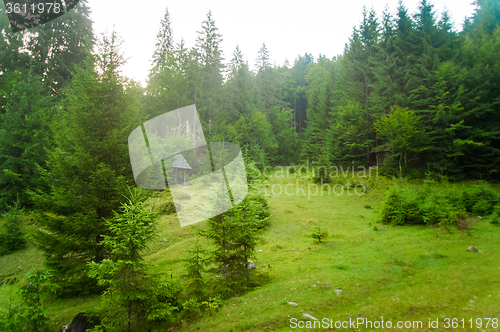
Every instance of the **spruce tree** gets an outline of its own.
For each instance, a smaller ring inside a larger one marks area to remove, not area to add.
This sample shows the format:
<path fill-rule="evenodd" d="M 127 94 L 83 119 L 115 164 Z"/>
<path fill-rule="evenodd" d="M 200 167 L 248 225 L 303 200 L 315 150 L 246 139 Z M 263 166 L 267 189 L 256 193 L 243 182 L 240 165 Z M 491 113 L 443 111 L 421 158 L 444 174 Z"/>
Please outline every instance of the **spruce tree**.
<path fill-rule="evenodd" d="M 229 65 L 230 69 L 228 80 L 225 85 L 225 89 L 226 101 L 224 107 L 226 110 L 224 120 L 228 122 L 233 122 L 237 120 L 241 117 L 248 117 L 255 108 L 253 92 L 255 88 L 253 82 L 253 78 L 251 72 L 249 71 L 247 62 L 243 58 L 243 56 L 238 46 L 237 46 L 233 54 L 233 57 Z"/>
<path fill-rule="evenodd" d="M 164 17 L 160 23 L 160 28 L 156 38 L 155 50 L 153 56 L 152 67 L 158 69 L 162 68 L 165 64 L 167 57 L 173 53 L 174 47 L 173 35 L 171 25 L 170 15 L 167 7 L 165 11 Z"/>
<path fill-rule="evenodd" d="M 202 28 L 198 33 L 196 46 L 196 50 L 199 56 L 200 70 L 201 75 L 195 78 L 200 80 L 200 84 L 199 99 L 197 99 L 197 109 L 201 118 L 208 127 L 208 133 L 210 134 L 213 123 L 221 117 L 222 97 L 223 67 L 223 55 L 220 46 L 222 41 L 222 37 L 215 24 L 211 10 L 207 14 L 206 19 L 202 24 Z"/>
<path fill-rule="evenodd" d="M 46 258 L 45 263 L 53 272 L 60 286 L 59 295 L 73 295 L 96 291 L 95 282 L 87 277 L 87 262 L 91 261 L 100 262 L 111 254 L 102 244 L 103 238 L 108 232 L 106 221 L 120 205 L 126 185 L 133 182 L 128 153 L 127 138 L 132 129 L 142 122 L 133 123 L 138 119 L 133 96 L 124 94 L 124 80 L 119 74 L 119 69 L 124 60 L 119 49 L 119 38 L 113 33 L 109 36 L 104 36 L 99 47 L 100 53 L 87 57 L 85 69 L 77 67 L 71 86 L 65 93 L 64 106 L 58 115 L 59 119 L 53 126 L 55 146 L 50 152 L 47 162 L 48 170 L 43 173 L 43 179 L 50 187 L 49 194 L 36 190 L 32 190 L 32 196 L 40 212 L 36 218 L 40 226 L 34 237 L 35 243 Z"/>
<path fill-rule="evenodd" d="M 89 276 L 97 280 L 98 284 L 106 288 L 102 296 L 101 310 L 102 320 L 100 327 L 105 329 L 124 328 L 126 332 L 135 331 L 141 331 L 154 327 L 158 328 L 162 322 L 171 323 L 173 319 L 173 314 L 177 307 L 176 293 L 171 282 L 163 276 L 152 274 L 144 261 L 143 254 L 149 243 L 155 238 L 157 221 L 155 214 L 145 203 L 147 196 L 141 188 L 135 188 L 129 191 L 128 201 L 123 203 L 118 212 L 113 212 L 114 217 L 106 221 L 106 226 L 109 232 L 103 236 L 102 245 L 110 252 L 110 256 L 100 262 L 93 261 L 89 263 Z"/>
<path fill-rule="evenodd" d="M 94 44 L 94 38 L 90 16 L 90 9 L 87 4 L 87 0 L 80 0 L 77 5 L 63 15 L 54 20 L 29 30 L 24 34 L 32 36 L 28 40 L 26 47 L 35 61 L 35 71 L 38 75 L 42 75 L 46 83 L 53 94 L 59 95 L 61 89 L 69 85 L 75 65 L 82 66 L 89 52 L 91 51 Z"/>
<path fill-rule="evenodd" d="M 54 98 L 50 95 L 48 90 L 44 86 L 41 76 L 35 74 L 31 68 L 22 72 L 6 73 L 4 84 L 0 86 L 0 95 L 3 102 L 0 115 L 0 170 L 3 170 L 0 174 L 0 211 L 17 199 L 21 200 L 23 206 L 31 206 L 31 201 L 25 190 L 40 190 L 44 191 L 48 189 L 46 183 L 40 180 L 40 168 L 44 168 L 47 155 L 46 151 L 51 145 L 52 136 L 49 129 L 49 125 L 55 112 Z"/>

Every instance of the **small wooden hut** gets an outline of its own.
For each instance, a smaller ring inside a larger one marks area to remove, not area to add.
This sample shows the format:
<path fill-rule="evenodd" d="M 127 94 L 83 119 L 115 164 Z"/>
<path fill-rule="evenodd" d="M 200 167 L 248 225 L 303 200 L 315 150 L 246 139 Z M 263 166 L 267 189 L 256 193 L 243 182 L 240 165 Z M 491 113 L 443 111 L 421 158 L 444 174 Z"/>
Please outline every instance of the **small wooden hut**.
<path fill-rule="evenodd" d="M 183 184 L 186 180 L 186 171 L 188 171 L 192 169 L 188 162 L 186 160 L 181 154 L 178 154 L 174 156 L 174 161 L 172 165 L 175 171 L 175 176 L 174 181 L 177 181 L 177 177 L 180 170 L 181 171 L 183 176 L 180 178 Z"/>

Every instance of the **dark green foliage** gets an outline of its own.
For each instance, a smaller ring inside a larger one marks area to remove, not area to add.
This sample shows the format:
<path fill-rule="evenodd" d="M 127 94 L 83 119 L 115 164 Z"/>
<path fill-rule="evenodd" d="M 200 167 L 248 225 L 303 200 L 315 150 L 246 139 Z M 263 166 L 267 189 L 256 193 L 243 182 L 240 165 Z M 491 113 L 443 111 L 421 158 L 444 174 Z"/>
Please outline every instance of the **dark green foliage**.
<path fill-rule="evenodd" d="M 41 76 L 35 75 L 31 69 L 24 72 L 18 72 L 11 74 L 6 74 L 3 80 L 5 84 L 0 84 L 0 189 L 0 212 L 17 197 L 22 200 L 24 205 L 31 207 L 31 201 L 26 193 L 26 189 L 33 190 L 47 190 L 47 184 L 40 180 L 40 167 L 45 167 L 47 156 L 46 150 L 50 147 L 52 135 L 49 129 L 49 125 L 55 110 L 54 99 L 44 85 Z"/>
<path fill-rule="evenodd" d="M 122 204 L 119 212 L 114 212 L 114 217 L 105 223 L 109 230 L 108 235 L 104 235 L 101 243 L 110 253 L 110 258 L 97 262 L 93 261 L 89 263 L 89 276 L 96 279 L 99 285 L 105 288 L 102 299 L 102 321 L 99 328 L 103 328 L 107 331 L 121 331 L 124 327 L 128 331 L 143 331 L 153 327 L 158 327 L 162 324 L 172 322 L 174 312 L 177 308 L 177 292 L 172 282 L 163 275 L 155 275 L 149 272 L 142 256 L 143 251 L 148 248 L 148 243 L 152 241 L 156 232 L 156 216 L 154 212 L 146 207 L 144 203 L 147 196 L 143 190 L 134 187 L 134 191 L 130 191 L 128 202 Z"/>
<path fill-rule="evenodd" d="M 496 204 L 493 209 L 492 215 L 491 215 L 490 219 L 490 223 L 493 224 L 497 225 L 500 224 L 500 204 Z"/>
<path fill-rule="evenodd" d="M 206 298 L 207 289 L 206 282 L 203 277 L 207 269 L 208 262 L 207 259 L 207 251 L 203 249 L 202 245 L 199 242 L 198 236 L 196 239 L 196 243 L 193 249 L 187 251 L 187 257 L 184 259 L 185 271 L 184 275 L 187 281 L 186 287 L 187 291 L 187 295 L 189 298 L 188 302 L 183 304 L 183 307 L 188 307 L 187 310 L 195 312 L 197 310 L 201 308 L 194 304 L 199 303 Z"/>
<path fill-rule="evenodd" d="M 464 191 L 463 196 L 464 206 L 467 211 L 476 214 L 483 215 L 487 215 L 492 213 L 495 206 L 500 200 L 498 195 L 491 187 L 486 184 L 479 185 L 473 186 Z"/>
<path fill-rule="evenodd" d="M 46 193 L 40 190 L 32 191 L 32 197 L 41 212 L 35 218 L 41 227 L 34 233 L 34 241 L 46 258 L 45 264 L 51 269 L 61 288 L 58 294 L 67 296 L 98 290 L 94 281 L 87 276 L 87 263 L 91 261 L 100 262 L 109 256 L 109 251 L 101 244 L 104 235 L 110 234 L 105 220 L 111 218 L 122 202 L 127 182 L 131 183 L 132 177 L 128 153 L 127 138 L 140 116 L 135 95 L 125 93 L 124 79 L 118 74 L 119 67 L 123 64 L 123 58 L 120 54 L 120 42 L 117 34 L 113 33 L 109 36 L 104 36 L 99 44 L 98 53 L 94 56 L 89 56 L 86 62 L 86 69 L 76 68 L 71 88 L 65 91 L 64 107 L 53 126 L 55 146 L 50 152 L 47 163 L 48 169 L 42 173 L 43 182 L 50 186 L 50 192 Z"/>
<path fill-rule="evenodd" d="M 44 309 L 43 304 L 44 300 L 48 294 L 54 292 L 56 286 L 49 281 L 51 276 L 50 271 L 44 271 L 36 270 L 28 274 L 26 283 L 21 286 L 19 291 L 22 301 L 18 306 L 13 307 L 12 303 L 7 313 L 0 312 L 0 330 L 6 332 L 30 331 L 39 332 L 48 331 L 49 327 L 49 321 Z"/>
<path fill-rule="evenodd" d="M 408 187 L 392 186 L 386 193 L 383 200 L 380 213 L 381 215 L 381 220 L 385 223 L 396 225 L 411 224 L 417 224 L 425 222 L 422 217 L 420 206 L 421 204 L 419 201 L 422 197 L 414 190 Z"/>
<path fill-rule="evenodd" d="M 327 238 L 328 234 L 321 226 L 321 221 L 319 221 L 318 225 L 314 227 L 313 233 L 311 235 L 312 238 L 320 243 L 322 242 Z"/>
<path fill-rule="evenodd" d="M 270 216 L 270 212 L 268 203 L 264 196 L 260 195 L 253 195 L 246 198 L 246 200 L 241 204 L 245 205 L 241 208 L 245 214 L 245 218 L 254 218 L 253 222 L 257 229 L 261 229 L 267 226 L 269 221 Z"/>
<path fill-rule="evenodd" d="M 381 211 L 381 220 L 385 223 L 396 225 L 415 224 L 437 224 L 445 226 L 455 224 L 468 218 L 466 211 L 485 215 L 493 213 L 495 205 L 499 203 L 498 196 L 490 186 L 483 184 L 461 189 L 456 186 L 437 186 L 431 181 L 427 181 L 426 185 L 422 189 L 418 189 L 408 186 L 395 186 L 390 188 L 386 193 L 383 200 Z"/>
<path fill-rule="evenodd" d="M 162 214 L 170 215 L 176 212 L 176 206 L 172 200 L 168 201 L 162 205 L 159 206 L 159 212 Z M 177 205 L 179 205 L 178 203 Z"/>
<path fill-rule="evenodd" d="M 208 229 L 199 232 L 202 236 L 212 241 L 215 248 L 209 254 L 209 258 L 212 263 L 209 270 L 219 276 L 215 284 L 216 294 L 220 294 L 223 296 L 229 296 L 237 292 L 244 291 L 254 286 L 255 282 L 251 277 L 251 271 L 247 267 L 249 259 L 253 257 L 257 243 L 258 235 L 258 229 L 265 226 L 269 217 L 269 209 L 264 197 L 256 197 L 248 196 L 242 202 L 232 209 L 208 220 Z"/>
<path fill-rule="evenodd" d="M 24 248 L 26 247 L 26 241 L 22 229 L 21 221 L 20 220 L 23 215 L 23 209 L 20 208 L 20 201 L 18 200 L 15 205 L 11 206 L 7 212 L 3 214 L 0 220 L 0 255 L 8 254 Z"/>

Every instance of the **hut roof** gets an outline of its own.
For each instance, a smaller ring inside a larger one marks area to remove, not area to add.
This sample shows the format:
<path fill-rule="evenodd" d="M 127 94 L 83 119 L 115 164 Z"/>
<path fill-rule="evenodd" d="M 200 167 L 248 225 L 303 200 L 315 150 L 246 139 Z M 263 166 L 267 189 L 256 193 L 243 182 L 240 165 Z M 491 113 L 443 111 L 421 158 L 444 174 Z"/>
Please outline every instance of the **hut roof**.
<path fill-rule="evenodd" d="M 188 162 L 186 160 L 181 154 L 178 154 L 174 156 L 174 162 L 172 166 L 172 167 L 176 168 L 185 169 L 192 169 Z"/>

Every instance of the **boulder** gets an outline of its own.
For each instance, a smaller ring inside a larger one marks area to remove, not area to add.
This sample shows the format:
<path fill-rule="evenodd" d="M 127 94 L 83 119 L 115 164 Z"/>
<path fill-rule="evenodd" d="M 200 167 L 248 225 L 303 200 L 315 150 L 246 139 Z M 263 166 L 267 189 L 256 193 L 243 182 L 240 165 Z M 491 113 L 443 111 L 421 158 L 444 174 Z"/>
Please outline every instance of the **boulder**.
<path fill-rule="evenodd" d="M 254 262 L 253 262 L 249 260 L 247 262 L 247 268 L 250 269 L 254 269 L 256 268 Z"/>
<path fill-rule="evenodd" d="M 68 332 L 84 332 L 89 329 L 90 329 L 96 326 L 95 325 L 91 323 L 90 319 L 89 317 L 84 314 L 86 313 L 81 312 L 76 315 L 73 319 L 71 323 L 67 326 L 65 331 Z"/>
<path fill-rule="evenodd" d="M 303 313 L 302 315 L 305 319 L 306 318 L 313 320 L 318 320 L 318 319 L 314 317 L 307 313 Z"/>

